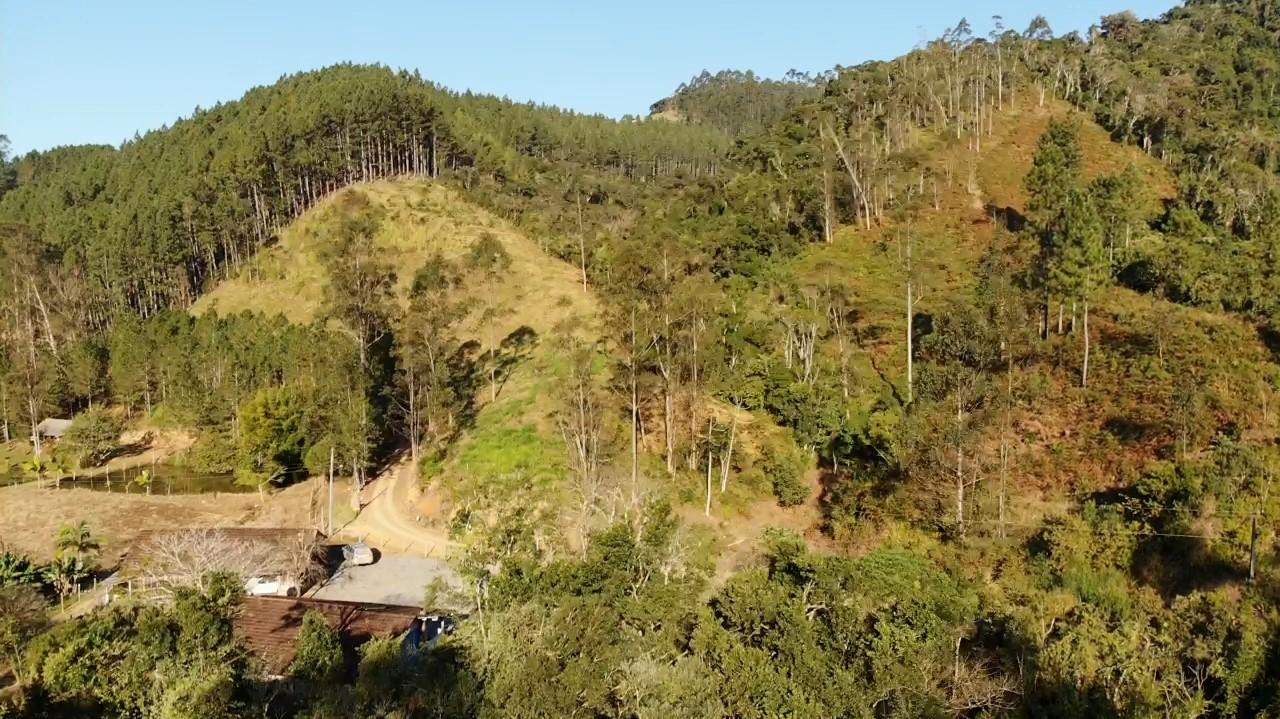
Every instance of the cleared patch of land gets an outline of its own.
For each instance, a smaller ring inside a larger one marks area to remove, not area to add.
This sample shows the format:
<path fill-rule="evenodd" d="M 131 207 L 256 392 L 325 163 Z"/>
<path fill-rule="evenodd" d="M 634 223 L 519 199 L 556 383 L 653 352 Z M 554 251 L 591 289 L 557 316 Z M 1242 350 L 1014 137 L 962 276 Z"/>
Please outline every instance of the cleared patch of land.
<path fill-rule="evenodd" d="M 598 335 L 599 305 L 591 290 L 583 287 L 579 269 L 548 255 L 541 245 L 505 221 L 458 197 L 453 190 L 424 181 L 404 179 L 363 184 L 345 189 L 310 210 L 281 233 L 278 243 L 252 260 L 241 272 L 201 298 L 192 311 L 281 313 L 292 322 L 310 322 L 321 316 L 327 279 L 320 252 L 332 238 L 342 193 L 361 192 L 383 212 L 373 239 L 378 250 L 396 272 L 398 294 L 405 303 L 415 272 L 437 252 L 463 266 L 470 249 L 485 236 L 498 240 L 510 259 L 510 266 L 490 272 L 471 270 L 459 294 L 472 310 L 460 329 L 460 340 L 475 342 L 477 358 L 512 337 L 523 340 L 493 396 L 487 381 L 477 387 L 473 407 L 460 436 L 445 458 L 432 468 L 428 495 L 437 500 L 431 519 L 449 516 L 458 505 L 483 511 L 537 503 L 549 508 L 559 504 L 557 485 L 565 473 L 564 446 L 551 418 L 555 381 L 566 369 L 555 339 L 568 331 L 587 340 Z M 383 527 L 402 541 L 402 533 Z"/>
<path fill-rule="evenodd" d="M 43 561 L 52 557 L 54 537 L 61 526 L 83 520 L 102 543 L 101 566 L 112 567 L 132 541 L 143 530 L 242 525 L 259 526 L 311 526 L 310 509 L 313 483 L 308 482 L 290 487 L 266 497 L 266 505 L 261 505 L 257 494 L 224 493 L 220 494 L 156 495 L 113 493 L 83 489 L 43 489 L 28 483 L 0 488 L 0 544 Z"/>

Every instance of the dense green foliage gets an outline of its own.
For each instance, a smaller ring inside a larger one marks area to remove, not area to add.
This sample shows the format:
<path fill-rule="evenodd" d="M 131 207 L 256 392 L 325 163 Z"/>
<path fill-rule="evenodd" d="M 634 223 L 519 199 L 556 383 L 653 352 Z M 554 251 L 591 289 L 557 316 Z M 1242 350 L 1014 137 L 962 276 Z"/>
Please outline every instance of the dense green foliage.
<path fill-rule="evenodd" d="M 304 680 L 324 684 L 332 683 L 341 680 L 344 669 L 344 661 L 339 637 L 333 628 L 329 627 L 322 614 L 313 610 L 305 613 L 297 639 L 296 657 L 290 668 L 291 675 Z"/>
<path fill-rule="evenodd" d="M 756 134 L 781 119 L 798 105 L 820 96 L 823 78 L 792 71 L 780 80 L 757 77 L 753 72 L 723 71 L 712 74 L 705 70 L 687 82 L 681 84 L 672 96 L 654 103 L 649 110 L 653 114 L 675 112 L 679 120 L 715 127 L 734 137 Z"/>
<path fill-rule="evenodd" d="M 235 608 L 235 584 L 215 583 L 215 589 L 207 596 L 181 591 L 171 608 L 131 606 L 110 608 L 81 621 L 61 624 L 33 641 L 25 656 L 27 669 L 37 680 L 40 691 L 22 698 L 18 709 L 34 716 L 152 716 L 176 719 L 183 717 L 228 717 L 238 715 L 245 708 L 248 659 L 232 638 L 230 620 Z"/>
<path fill-rule="evenodd" d="M 682 120 L 618 121 L 440 89 L 410 74 L 350 65 L 303 73 L 115 148 L 65 148 L 0 163 L 1 415 L 7 433 L 56 412 L 80 412 L 68 444 L 93 461 L 108 451 L 105 404 L 201 432 L 192 456 L 261 488 L 326 467 L 331 450 L 356 482 L 404 443 L 418 468 L 471 472 L 478 499 L 447 518 L 465 546 L 473 614 L 435 649 L 409 659 L 393 640 L 366 644 L 355 683 L 342 683 L 338 640 L 315 615 L 306 617 L 293 683 L 276 705 L 226 629 L 232 601 L 183 593 L 172 608 L 112 607 L 45 632 L 25 614 L 0 625 L 0 639 L 23 658 L 22 711 L 120 716 L 210 716 L 275 712 L 307 716 L 1220 717 L 1280 715 L 1276 529 L 1276 291 L 1280 286 L 1279 14 L 1257 0 L 1192 1 L 1151 22 L 1110 15 L 1087 36 L 1054 37 L 1044 20 L 977 38 L 967 21 L 901 58 L 773 82 L 738 73 L 702 74 L 653 108 Z M 306 326 L 254 315 L 182 312 L 220 277 L 259 271 L 250 258 L 287 222 L 344 185 L 401 174 L 432 177 L 533 237 L 602 302 L 600 316 L 540 339 L 525 326 L 502 338 L 503 308 L 476 309 L 478 289 L 512 281 L 513 256 L 493 233 L 399 276 L 374 241 L 388 213 L 358 190 L 327 203 L 329 234 L 311 236 L 325 284 L 317 319 Z M 538 341 L 556 343 L 526 424 L 468 437 L 479 412 L 510 412 L 497 400 L 513 365 Z M 48 567 L 0 554 L 0 582 L 65 595 L 83 576 L 93 537 L 73 524 Z M 760 528 L 755 512 L 813 533 Z M 509 490 L 515 509 L 490 500 Z"/>
<path fill-rule="evenodd" d="M 91 410 L 77 416 L 63 437 L 63 450 L 73 457 L 77 465 L 84 467 L 96 466 L 104 461 L 118 448 L 120 435 L 123 428 L 120 419 L 103 410 Z"/>

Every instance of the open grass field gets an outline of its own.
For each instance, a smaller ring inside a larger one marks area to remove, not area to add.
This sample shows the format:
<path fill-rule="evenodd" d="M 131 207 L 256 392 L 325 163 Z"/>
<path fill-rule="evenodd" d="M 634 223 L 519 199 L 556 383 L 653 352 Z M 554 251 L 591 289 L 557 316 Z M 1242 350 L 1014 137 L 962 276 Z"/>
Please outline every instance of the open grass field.
<path fill-rule="evenodd" d="M 54 537 L 61 526 L 83 520 L 102 543 L 101 566 L 112 567 L 140 531 L 148 529 L 173 529 L 194 527 L 240 526 L 314 527 L 311 512 L 313 483 L 305 482 L 267 496 L 265 504 L 260 503 L 257 494 L 242 493 L 159 495 L 112 493 L 82 489 L 41 489 L 32 484 L 0 487 L 0 545 L 26 553 L 42 562 L 52 557 Z"/>

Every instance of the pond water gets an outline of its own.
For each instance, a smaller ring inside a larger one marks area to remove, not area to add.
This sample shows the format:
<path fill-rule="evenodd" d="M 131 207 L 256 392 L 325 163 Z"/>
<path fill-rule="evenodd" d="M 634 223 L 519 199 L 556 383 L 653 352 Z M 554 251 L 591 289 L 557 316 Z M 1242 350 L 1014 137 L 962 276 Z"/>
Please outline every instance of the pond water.
<path fill-rule="evenodd" d="M 138 494 L 146 494 L 149 489 L 138 480 L 144 471 L 151 473 L 150 493 L 154 495 L 211 493 L 216 492 L 253 492 L 254 488 L 236 484 L 232 473 L 205 473 L 170 464 L 155 464 L 114 471 L 106 475 L 73 479 L 64 476 L 60 488 L 85 488 L 98 491 Z"/>

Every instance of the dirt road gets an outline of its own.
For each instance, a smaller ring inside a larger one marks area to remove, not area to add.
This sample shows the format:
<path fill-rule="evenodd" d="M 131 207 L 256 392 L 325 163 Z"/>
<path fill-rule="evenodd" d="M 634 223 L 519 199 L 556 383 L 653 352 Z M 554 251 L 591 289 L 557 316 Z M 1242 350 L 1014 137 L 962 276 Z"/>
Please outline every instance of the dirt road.
<path fill-rule="evenodd" d="M 377 478 L 371 488 L 376 494 L 362 509 L 357 517 L 339 531 L 338 536 L 350 540 L 366 541 L 384 551 L 432 557 L 445 557 L 459 545 L 450 540 L 446 532 L 428 527 L 419 521 L 415 514 L 414 503 L 417 478 L 411 461 L 404 458 Z"/>

